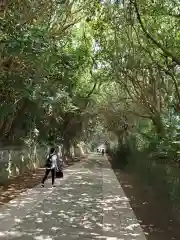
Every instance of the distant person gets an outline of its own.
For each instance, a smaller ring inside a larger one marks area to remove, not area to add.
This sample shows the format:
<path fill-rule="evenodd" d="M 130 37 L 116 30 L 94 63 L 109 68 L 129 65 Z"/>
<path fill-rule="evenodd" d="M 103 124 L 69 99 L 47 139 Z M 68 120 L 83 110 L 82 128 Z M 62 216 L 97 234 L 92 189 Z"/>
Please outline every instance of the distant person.
<path fill-rule="evenodd" d="M 57 165 L 57 154 L 55 152 L 55 148 L 51 148 L 46 160 L 46 166 L 45 164 L 46 169 L 45 174 L 42 180 L 41 185 L 43 187 L 44 187 L 44 183 L 46 180 L 50 172 L 51 172 L 52 182 L 52 186 L 55 187 L 54 182 L 55 182 L 55 178 Z"/>
<path fill-rule="evenodd" d="M 99 149 L 97 147 L 97 152 L 99 152 Z"/>
<path fill-rule="evenodd" d="M 103 154 L 103 157 L 105 152 L 103 148 L 102 150 L 102 156 Z"/>

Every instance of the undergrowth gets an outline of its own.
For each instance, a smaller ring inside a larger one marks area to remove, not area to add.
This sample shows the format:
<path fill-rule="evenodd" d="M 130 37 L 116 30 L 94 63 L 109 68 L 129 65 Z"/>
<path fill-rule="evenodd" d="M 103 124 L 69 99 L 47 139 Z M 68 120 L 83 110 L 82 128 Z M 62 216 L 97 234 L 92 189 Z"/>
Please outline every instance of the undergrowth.
<path fill-rule="evenodd" d="M 132 143 L 132 141 L 127 141 L 126 145 L 120 146 L 116 145 L 113 149 L 109 149 L 108 153 L 111 159 L 112 169 L 119 169 L 127 172 L 130 174 L 136 174 L 140 180 L 145 184 L 152 186 L 154 190 L 155 190 L 170 202 L 178 220 L 180 220 L 179 214 L 180 212 L 180 175 L 179 160 L 178 155 L 179 147 L 178 143 L 173 142 L 170 140 L 165 139 L 160 141 L 151 141 L 147 147 L 142 148 L 138 148 L 137 144 Z"/>

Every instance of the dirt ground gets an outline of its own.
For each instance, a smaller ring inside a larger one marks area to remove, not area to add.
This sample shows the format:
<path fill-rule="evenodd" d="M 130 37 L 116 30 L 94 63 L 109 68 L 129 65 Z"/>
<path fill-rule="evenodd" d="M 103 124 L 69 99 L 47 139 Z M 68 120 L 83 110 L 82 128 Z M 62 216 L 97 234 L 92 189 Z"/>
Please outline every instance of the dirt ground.
<path fill-rule="evenodd" d="M 148 240 L 180 240 L 180 223 L 174 218 L 171 205 L 157 193 L 149 186 L 145 186 L 138 178 L 135 174 L 126 173 L 121 171 L 117 169 L 114 169 L 117 177 L 126 195 L 130 199 L 130 203 L 134 211 L 136 216 L 142 227 L 145 233 Z"/>
<path fill-rule="evenodd" d="M 41 180 L 44 173 L 44 169 L 37 169 L 37 170 L 26 172 L 22 175 L 9 180 L 2 185 L 0 187 L 0 206 L 8 202 L 19 195 L 21 193 L 33 187 L 38 184 Z"/>

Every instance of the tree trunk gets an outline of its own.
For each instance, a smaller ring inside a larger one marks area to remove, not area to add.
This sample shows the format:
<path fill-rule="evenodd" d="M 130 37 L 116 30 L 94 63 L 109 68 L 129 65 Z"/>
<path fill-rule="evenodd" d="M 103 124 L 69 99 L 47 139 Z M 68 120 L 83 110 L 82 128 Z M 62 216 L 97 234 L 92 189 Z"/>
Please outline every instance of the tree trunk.
<path fill-rule="evenodd" d="M 25 110 L 28 104 L 28 100 L 24 99 L 26 100 L 23 99 L 19 108 L 17 111 L 15 118 L 13 120 L 9 130 L 8 129 L 7 136 L 9 140 L 10 140 L 14 133 L 16 128 L 20 123 L 21 125 L 22 119 L 23 115 L 24 117 Z"/>
<path fill-rule="evenodd" d="M 160 139 L 164 137 L 165 137 L 165 127 L 163 123 L 162 119 L 160 115 L 160 113 L 157 113 L 153 118 L 152 116 L 152 120 L 153 124 L 155 127 L 157 135 Z"/>
<path fill-rule="evenodd" d="M 116 137 L 118 137 L 118 145 L 121 146 L 123 145 L 123 137 L 122 133 Z"/>
<path fill-rule="evenodd" d="M 67 157 L 68 159 L 72 159 L 70 148 L 71 148 L 71 144 L 69 139 L 65 139 L 63 145 L 63 157 Z"/>

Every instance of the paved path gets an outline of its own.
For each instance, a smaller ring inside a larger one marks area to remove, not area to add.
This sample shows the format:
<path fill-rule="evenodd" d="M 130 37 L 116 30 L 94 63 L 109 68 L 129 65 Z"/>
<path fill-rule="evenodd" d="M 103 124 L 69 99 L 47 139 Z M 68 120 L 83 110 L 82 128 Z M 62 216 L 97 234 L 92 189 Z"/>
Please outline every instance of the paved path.
<path fill-rule="evenodd" d="M 92 239 L 127 240 L 146 240 L 145 236 L 137 220 L 121 187 L 112 170 L 108 161 L 103 157 L 96 155 L 90 155 L 88 160 L 77 164 L 65 170 L 65 178 L 62 180 L 57 180 L 57 187 L 54 189 L 51 188 L 50 180 L 48 180 L 44 188 L 37 187 L 30 190 L 23 194 L 19 197 L 11 201 L 0 209 L 0 239 L 29 240 L 72 240 L 77 239 L 88 240 Z"/>

